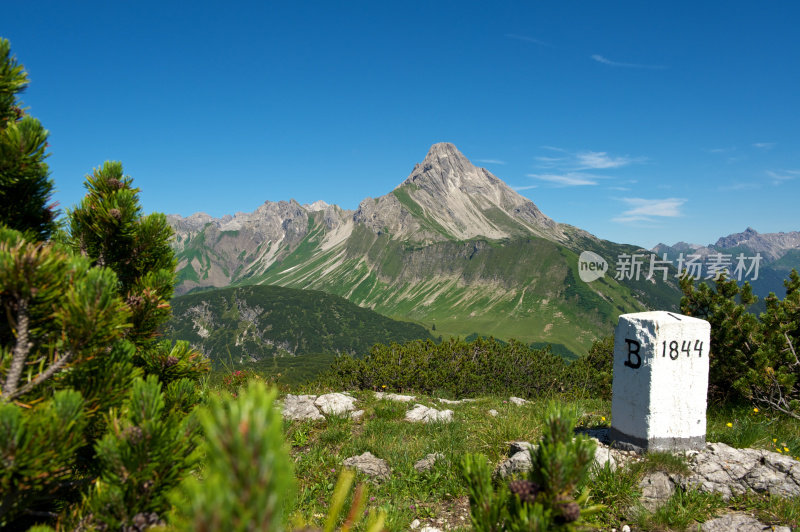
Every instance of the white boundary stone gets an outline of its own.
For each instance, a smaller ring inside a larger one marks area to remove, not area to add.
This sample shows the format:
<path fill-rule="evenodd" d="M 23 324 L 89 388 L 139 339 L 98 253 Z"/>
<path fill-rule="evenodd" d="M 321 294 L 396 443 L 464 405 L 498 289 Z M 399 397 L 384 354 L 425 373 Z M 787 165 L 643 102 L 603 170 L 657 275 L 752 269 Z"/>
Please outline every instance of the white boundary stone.
<path fill-rule="evenodd" d="M 702 448 L 705 444 L 706 424 L 706 398 L 708 383 L 710 324 L 704 320 L 665 311 L 656 311 L 621 315 L 615 333 L 612 397 L 612 422 L 610 437 L 617 445 L 642 450 L 671 451 Z"/>

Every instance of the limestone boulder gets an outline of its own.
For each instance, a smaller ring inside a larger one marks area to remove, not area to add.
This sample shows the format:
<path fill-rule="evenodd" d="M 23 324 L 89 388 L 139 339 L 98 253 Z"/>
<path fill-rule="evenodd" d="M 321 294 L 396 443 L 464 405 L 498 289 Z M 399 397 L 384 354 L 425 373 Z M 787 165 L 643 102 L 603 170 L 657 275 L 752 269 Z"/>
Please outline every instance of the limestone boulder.
<path fill-rule="evenodd" d="M 452 421 L 453 414 L 453 410 L 439 410 L 425 406 L 420 404 L 416 404 L 413 409 L 406 412 L 405 418 L 407 421 L 428 423 L 437 422 L 447 422 Z"/>
<path fill-rule="evenodd" d="M 312 395 L 295 395 L 289 394 L 284 398 L 283 405 L 283 417 L 292 420 L 320 420 L 325 418 L 314 403 L 318 396 Z"/>
<path fill-rule="evenodd" d="M 353 468 L 361 472 L 370 477 L 378 479 L 385 479 L 389 478 L 391 471 L 386 461 L 376 457 L 369 452 L 366 452 L 361 455 L 348 458 L 343 461 L 343 466 Z"/>

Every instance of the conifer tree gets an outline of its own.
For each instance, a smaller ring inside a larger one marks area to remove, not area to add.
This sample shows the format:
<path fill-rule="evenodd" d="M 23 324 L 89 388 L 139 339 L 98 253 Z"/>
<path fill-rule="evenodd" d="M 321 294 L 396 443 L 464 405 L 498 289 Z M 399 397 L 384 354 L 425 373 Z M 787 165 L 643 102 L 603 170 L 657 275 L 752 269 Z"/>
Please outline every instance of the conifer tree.
<path fill-rule="evenodd" d="M 190 469 L 199 431 L 192 412 L 202 397 L 196 382 L 209 369 L 207 360 L 183 343 L 172 344 L 158 338 L 158 329 L 169 316 L 169 300 L 172 294 L 174 259 L 169 243 L 171 232 L 163 215 L 142 216 L 137 191 L 118 163 L 107 163 L 87 179 L 88 196 L 70 215 L 69 231 L 56 241 L 42 242 L 53 230 L 52 211 L 45 203 L 52 189 L 43 160 L 47 134 L 35 120 L 19 113 L 15 96 L 27 81 L 22 67 L 9 57 L 8 42 L 0 42 L 0 204 L 18 203 L 0 213 L 0 529 L 23 530 L 36 523 L 58 524 L 67 529 L 121 528 L 168 512 L 167 494 Z"/>
<path fill-rule="evenodd" d="M 46 240 L 55 228 L 55 213 L 53 205 L 48 205 L 53 189 L 53 184 L 49 177 L 49 169 L 45 162 L 48 133 L 38 120 L 28 115 L 17 97 L 28 85 L 28 76 L 24 69 L 11 54 L 9 41 L 0 37 L 0 225 L 29 232 L 35 239 Z"/>

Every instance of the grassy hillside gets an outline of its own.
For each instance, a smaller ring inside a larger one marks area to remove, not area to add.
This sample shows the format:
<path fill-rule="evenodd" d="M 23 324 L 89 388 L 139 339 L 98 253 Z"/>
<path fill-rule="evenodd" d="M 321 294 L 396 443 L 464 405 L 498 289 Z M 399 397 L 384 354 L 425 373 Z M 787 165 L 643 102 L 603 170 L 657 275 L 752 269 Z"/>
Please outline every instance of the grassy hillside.
<path fill-rule="evenodd" d="M 215 367 L 252 367 L 279 372 L 288 368 L 297 378 L 299 373 L 311 375 L 315 369 L 327 366 L 336 354 L 345 353 L 357 356 L 365 354 L 373 344 L 433 338 L 421 325 L 391 319 L 349 302 L 343 298 L 316 291 L 308 291 L 276 286 L 259 285 L 208 290 L 175 298 L 172 303 L 173 315 L 165 330 L 165 336 L 175 340 L 185 340 L 208 356 Z"/>

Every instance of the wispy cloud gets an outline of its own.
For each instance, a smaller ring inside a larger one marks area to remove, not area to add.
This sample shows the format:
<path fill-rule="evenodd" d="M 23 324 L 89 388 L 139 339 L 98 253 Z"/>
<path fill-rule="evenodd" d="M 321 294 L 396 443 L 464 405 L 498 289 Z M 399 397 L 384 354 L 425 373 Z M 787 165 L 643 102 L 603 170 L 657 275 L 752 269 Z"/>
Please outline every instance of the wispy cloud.
<path fill-rule="evenodd" d="M 770 171 L 766 171 L 767 176 L 771 179 L 773 185 L 780 185 L 787 181 L 797 179 L 800 175 L 800 171 L 794 170 L 790 170 Z"/>
<path fill-rule="evenodd" d="M 586 169 L 605 169 L 622 167 L 634 162 L 634 159 L 627 157 L 614 157 L 610 156 L 605 152 L 599 152 L 589 151 L 577 153 L 576 157 L 579 168 Z"/>
<path fill-rule="evenodd" d="M 521 191 L 533 189 L 538 188 L 538 185 L 528 185 L 524 186 L 515 186 L 511 188 L 516 191 Z"/>
<path fill-rule="evenodd" d="M 529 177 L 550 183 L 555 185 L 564 187 L 575 186 L 597 185 L 598 183 L 596 179 L 598 176 L 576 172 L 572 172 L 564 174 L 528 174 Z"/>
<path fill-rule="evenodd" d="M 684 216 L 680 208 L 686 203 L 687 199 L 681 198 L 650 199 L 638 198 L 620 198 L 621 201 L 627 204 L 631 208 L 625 211 L 619 216 L 612 218 L 612 221 L 621 223 L 640 222 L 652 222 L 659 218 L 671 218 Z"/>
<path fill-rule="evenodd" d="M 505 161 L 493 159 L 476 159 L 477 162 L 480 162 L 486 164 L 492 164 L 505 165 L 506 163 Z"/>
<path fill-rule="evenodd" d="M 773 142 L 759 142 L 757 143 L 753 143 L 752 146 L 759 149 L 768 150 L 772 149 L 775 145 L 775 143 Z"/>
<path fill-rule="evenodd" d="M 506 38 L 517 40 L 531 43 L 546 47 L 552 47 L 552 44 L 527 36 L 515 34 L 505 34 Z"/>
<path fill-rule="evenodd" d="M 576 172 L 588 170 L 599 170 L 620 168 L 635 163 L 646 162 L 646 158 L 641 157 L 619 156 L 614 156 L 604 151 L 594 151 L 588 150 L 576 152 L 570 152 L 561 148 L 557 148 L 552 146 L 542 146 L 542 148 L 559 153 L 561 156 L 535 156 L 534 158 L 539 168 L 558 168 L 565 172 Z"/>
<path fill-rule="evenodd" d="M 614 67 L 631 68 L 647 69 L 658 70 L 666 69 L 668 67 L 661 65 L 653 65 L 630 63 L 623 62 L 613 61 L 601 55 L 597 54 L 594 54 L 590 57 L 595 61 L 602 64 Z"/>

